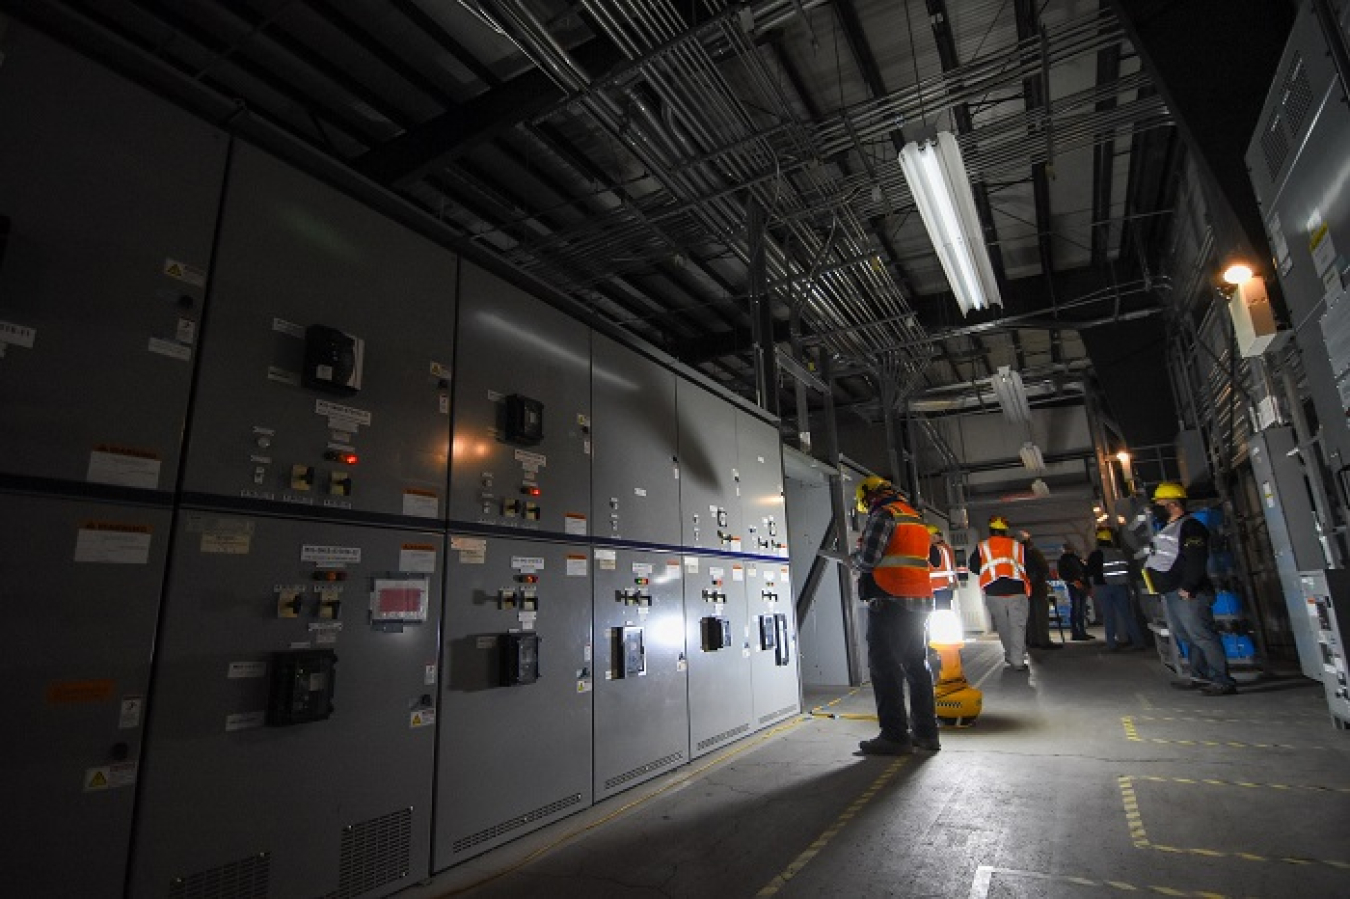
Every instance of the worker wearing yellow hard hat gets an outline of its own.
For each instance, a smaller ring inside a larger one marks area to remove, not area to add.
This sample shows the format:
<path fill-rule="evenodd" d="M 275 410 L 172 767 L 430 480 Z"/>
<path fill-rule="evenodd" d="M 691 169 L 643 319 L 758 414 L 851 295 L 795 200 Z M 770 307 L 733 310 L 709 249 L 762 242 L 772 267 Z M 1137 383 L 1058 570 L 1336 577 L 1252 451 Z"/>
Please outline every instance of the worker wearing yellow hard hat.
<path fill-rule="evenodd" d="M 1183 484 L 1168 481 L 1158 484 L 1152 495 L 1156 517 L 1165 521 L 1153 540 L 1145 564 L 1145 571 L 1154 590 L 1161 595 L 1170 633 L 1189 644 L 1188 663 L 1189 675 L 1173 683 L 1180 688 L 1199 688 L 1207 695 L 1228 695 L 1237 692 L 1236 682 L 1229 674 L 1225 652 L 1215 628 L 1211 607 L 1215 592 L 1207 574 L 1209 534 L 1207 527 L 1186 511 L 1187 494 Z"/>
<path fill-rule="evenodd" d="M 968 559 L 968 568 L 979 573 L 979 583 L 1004 651 L 1005 664 L 1015 671 L 1027 671 L 1026 652 L 1026 629 L 1030 608 L 1029 604 L 1030 586 L 1023 544 L 1009 536 L 1010 524 L 1006 517 L 996 513 L 988 521 L 989 537 L 979 543 Z"/>
<path fill-rule="evenodd" d="M 1085 564 L 1090 590 L 1104 627 L 1107 651 L 1114 652 L 1123 649 L 1137 651 L 1145 648 L 1145 638 L 1138 617 L 1134 611 L 1130 589 L 1131 574 L 1130 561 L 1125 552 L 1115 545 L 1114 535 L 1109 528 L 1097 528 L 1096 533 L 1096 548 L 1088 557 Z M 1121 628 L 1128 637 L 1128 643 L 1117 643 L 1117 633 Z"/>
<path fill-rule="evenodd" d="M 860 510 L 868 513 L 856 548 L 849 560 L 859 574 L 859 596 L 868 602 L 867 638 L 869 671 L 877 707 L 881 734 L 858 745 L 862 755 L 904 755 L 917 748 L 933 751 L 940 749 L 932 677 L 927 662 L 926 629 L 933 602 L 928 560 L 930 539 L 921 518 L 894 486 L 884 478 L 869 476 L 858 485 L 855 496 Z M 905 708 L 908 685 L 909 709 Z"/>

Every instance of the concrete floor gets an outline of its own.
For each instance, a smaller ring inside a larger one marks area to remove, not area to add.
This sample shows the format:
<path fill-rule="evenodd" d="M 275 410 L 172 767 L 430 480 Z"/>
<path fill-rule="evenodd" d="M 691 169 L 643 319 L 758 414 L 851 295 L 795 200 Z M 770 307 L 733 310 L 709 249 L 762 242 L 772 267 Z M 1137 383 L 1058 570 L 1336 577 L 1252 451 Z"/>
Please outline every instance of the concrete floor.
<path fill-rule="evenodd" d="M 1029 674 L 1005 670 L 997 641 L 981 640 L 963 650 L 967 676 L 985 691 L 984 713 L 973 728 L 943 730 L 943 751 L 900 758 L 859 757 L 856 742 L 877 733 L 870 690 L 811 690 L 805 701 L 840 717 L 806 715 L 444 873 L 432 883 L 399 894 L 401 899 L 459 896 L 555 899 L 623 897 L 950 897 L 998 899 L 1139 894 L 1193 897 L 1350 897 L 1350 735 L 1330 725 L 1320 685 L 1301 678 L 1248 683 L 1237 696 L 1213 697 L 1172 689 L 1154 653 L 1105 653 L 1100 640 L 1035 653 Z"/>

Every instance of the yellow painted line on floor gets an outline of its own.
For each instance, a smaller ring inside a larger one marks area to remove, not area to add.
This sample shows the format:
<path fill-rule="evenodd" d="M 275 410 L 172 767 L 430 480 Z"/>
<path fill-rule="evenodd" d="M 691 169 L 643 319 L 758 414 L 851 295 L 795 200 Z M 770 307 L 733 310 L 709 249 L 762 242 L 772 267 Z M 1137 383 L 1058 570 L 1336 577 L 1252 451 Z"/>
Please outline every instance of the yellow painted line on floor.
<path fill-rule="evenodd" d="M 1325 751 L 1328 747 L 1320 746 L 1297 746 L 1289 744 L 1269 743 L 1250 743 L 1238 741 L 1225 741 L 1157 738 L 1139 736 L 1135 716 L 1126 716 L 1121 719 L 1126 739 L 1135 742 L 1144 742 L 1161 745 L 1176 745 L 1194 747 L 1253 749 L 1282 749 L 1308 751 Z M 1145 716 L 1141 716 L 1139 720 L 1150 720 Z"/>
<path fill-rule="evenodd" d="M 834 706 L 858 694 L 863 688 L 859 687 L 852 690 L 842 696 L 811 709 L 810 716 L 833 719 L 878 721 L 877 715 L 865 713 L 847 713 L 826 711 L 829 707 Z"/>
<path fill-rule="evenodd" d="M 805 850 L 801 853 L 780 873 L 755 895 L 763 897 L 775 895 L 794 877 L 798 875 L 829 843 L 863 807 L 867 805 L 880 789 L 887 784 L 911 758 L 901 757 L 888 766 L 884 772 Z"/>
<path fill-rule="evenodd" d="M 1193 784 L 1201 784 L 1215 786 L 1226 786 L 1253 789 L 1269 789 L 1285 791 L 1307 791 L 1327 793 L 1350 793 L 1350 787 L 1330 787 L 1319 785 L 1282 784 L 1238 781 L 1230 781 L 1208 778 L 1199 779 L 1136 775 L 1134 779 L 1155 782 Z"/>
<path fill-rule="evenodd" d="M 1277 711 L 1263 717 L 1260 723 L 1269 723 L 1292 718 L 1326 720 L 1327 712 L 1307 712 L 1291 711 Z M 1191 715 L 1202 716 L 1202 720 L 1221 720 L 1209 717 L 1219 710 L 1216 706 L 1210 706 L 1199 708 L 1165 708 L 1151 707 L 1148 711 L 1177 713 Z"/>
<path fill-rule="evenodd" d="M 1227 895 L 1210 891 L 1189 891 L 1161 885 L 1137 885 L 1115 880 L 1097 880 L 1081 877 L 1049 874 L 988 866 L 981 866 L 977 869 L 968 899 L 989 899 L 995 875 L 1001 875 L 1008 880 L 1027 880 L 1107 889 L 1131 893 L 1146 893 L 1183 899 L 1233 899 Z M 1034 890 L 1037 894 L 1050 892 L 1046 887 Z"/>
<path fill-rule="evenodd" d="M 1156 708 L 1149 697 L 1142 693 L 1137 693 L 1136 697 L 1139 701 L 1142 707 L 1146 710 L 1152 711 Z"/>
<path fill-rule="evenodd" d="M 1154 843 L 1148 838 L 1139 809 L 1138 800 L 1134 785 L 1135 780 L 1192 784 L 1212 783 L 1211 781 L 1198 779 L 1170 778 L 1142 776 L 1121 776 L 1117 778 L 1131 839 L 1137 848 L 1146 848 L 1170 854 L 1222 859 L 1231 858 L 1254 862 L 1270 862 L 1300 866 L 1326 866 L 1341 870 L 1350 870 L 1350 862 L 1298 857 L 1273 857 L 1245 852 L 1228 852 L 1204 848 L 1186 848 Z M 1205 895 L 1197 893 L 1185 893 L 1186 896 Z"/>
<path fill-rule="evenodd" d="M 1262 718 L 1201 717 L 1194 716 L 1190 717 L 1176 717 L 1142 715 L 1136 716 L 1136 720 L 1145 721 L 1179 722 L 1186 723 L 1221 724 L 1244 724 L 1262 726 L 1267 726 L 1279 723 L 1278 719 Z"/>

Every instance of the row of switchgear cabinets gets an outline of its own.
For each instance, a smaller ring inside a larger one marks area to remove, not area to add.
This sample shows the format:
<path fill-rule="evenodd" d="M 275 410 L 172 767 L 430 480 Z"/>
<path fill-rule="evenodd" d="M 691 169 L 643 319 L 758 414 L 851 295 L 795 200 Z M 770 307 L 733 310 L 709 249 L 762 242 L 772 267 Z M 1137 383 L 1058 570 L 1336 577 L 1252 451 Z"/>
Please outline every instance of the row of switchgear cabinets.
<path fill-rule="evenodd" d="M 25 731 L 2 748 L 8 812 L 0 823 L 10 885 L 24 895 L 122 896 L 124 877 L 132 897 L 177 897 L 230 877 L 268 886 L 256 896 L 384 895 L 800 713 L 792 588 L 786 563 L 407 529 L 186 509 L 169 509 L 17 494 L 5 497 L 2 526 L 21 541 L 0 563 L 11 624 L 4 657 L 6 706 Z"/>
<path fill-rule="evenodd" d="M 600 333 L 430 239 L 261 150 L 214 128 L 17 23 L 1 36 L 0 121 L 23 121 L 25 127 L 0 129 L 0 195 L 8 234 L 0 264 L 0 478 L 34 485 L 65 483 L 164 494 L 258 510 L 349 519 L 365 515 L 415 527 L 429 523 L 777 558 L 787 557 L 778 428 L 637 350 Z"/>

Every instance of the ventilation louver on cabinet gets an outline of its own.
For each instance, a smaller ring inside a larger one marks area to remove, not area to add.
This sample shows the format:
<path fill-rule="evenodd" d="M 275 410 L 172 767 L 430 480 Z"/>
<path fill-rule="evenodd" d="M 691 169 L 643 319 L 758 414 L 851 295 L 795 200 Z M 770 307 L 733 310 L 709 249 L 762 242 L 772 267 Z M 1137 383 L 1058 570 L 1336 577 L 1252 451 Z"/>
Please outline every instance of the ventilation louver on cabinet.
<path fill-rule="evenodd" d="M 338 889 L 325 899 L 348 899 L 364 894 L 381 886 L 407 877 L 410 871 L 412 809 L 408 808 L 345 827 L 341 837 Z"/>
<path fill-rule="evenodd" d="M 1289 147 L 1281 114 L 1277 109 L 1262 136 L 1261 142 L 1269 177 L 1272 182 L 1276 181 L 1288 154 Z"/>
<path fill-rule="evenodd" d="M 270 875 L 270 853 L 263 852 L 249 857 L 172 880 L 168 892 L 168 899 L 268 899 Z"/>
<path fill-rule="evenodd" d="M 609 789 L 633 780 L 658 769 L 669 766 L 682 761 L 684 757 L 684 752 L 677 752 L 659 759 L 649 762 L 622 774 L 613 777 L 605 781 L 604 788 Z"/>
<path fill-rule="evenodd" d="M 476 833 L 456 840 L 452 845 L 452 853 L 460 853 L 479 844 L 496 838 L 524 826 L 552 815 L 568 807 L 579 804 L 582 798 L 580 792 L 569 796 L 492 826 Z"/>
<path fill-rule="evenodd" d="M 1302 57 L 1298 56 L 1294 60 L 1289 74 L 1284 83 L 1282 105 L 1291 139 L 1298 137 L 1306 117 L 1312 105 L 1313 97 L 1312 89 Z"/>
<path fill-rule="evenodd" d="M 744 724 L 737 727 L 705 739 L 699 742 L 697 749 L 702 750 L 734 738 L 750 730 L 750 725 Z"/>
<path fill-rule="evenodd" d="M 796 713 L 799 708 L 795 705 L 790 705 L 779 710 L 765 714 L 759 718 L 759 724 L 765 724 L 789 716 Z"/>

